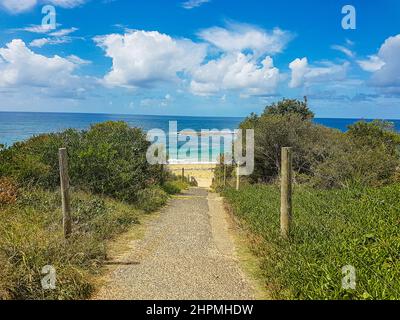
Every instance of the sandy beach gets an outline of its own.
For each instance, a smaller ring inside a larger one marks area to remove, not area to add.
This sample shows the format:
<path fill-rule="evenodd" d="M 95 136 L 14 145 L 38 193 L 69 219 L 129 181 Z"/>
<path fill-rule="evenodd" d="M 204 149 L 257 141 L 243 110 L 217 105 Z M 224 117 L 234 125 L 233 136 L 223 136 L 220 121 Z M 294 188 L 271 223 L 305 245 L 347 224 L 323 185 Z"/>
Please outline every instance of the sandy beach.
<path fill-rule="evenodd" d="M 208 188 L 211 186 L 214 173 L 213 172 L 214 168 L 216 167 L 216 163 L 198 164 L 192 164 L 183 163 L 179 164 L 169 164 L 168 169 L 172 172 L 177 175 L 182 175 L 182 168 L 184 168 L 185 176 L 195 177 L 199 187 Z"/>

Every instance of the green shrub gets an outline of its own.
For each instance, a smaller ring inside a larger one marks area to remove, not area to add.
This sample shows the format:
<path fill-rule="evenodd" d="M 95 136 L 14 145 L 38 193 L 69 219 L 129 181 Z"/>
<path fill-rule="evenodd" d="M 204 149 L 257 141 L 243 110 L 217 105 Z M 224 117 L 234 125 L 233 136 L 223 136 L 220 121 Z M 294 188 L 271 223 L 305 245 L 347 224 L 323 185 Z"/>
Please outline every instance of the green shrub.
<path fill-rule="evenodd" d="M 151 212 L 156 210 L 163 206 L 167 203 L 168 197 L 167 193 L 159 187 L 150 187 L 152 188 L 147 188 L 142 190 L 138 192 L 138 198 L 137 203 L 138 207 L 146 212 Z"/>
<path fill-rule="evenodd" d="M 400 135 L 393 130 L 393 126 L 389 123 L 380 121 L 366 122 L 361 121 L 349 127 L 348 133 L 344 133 L 311 122 L 313 116 L 304 102 L 284 100 L 266 108 L 261 117 L 253 114 L 243 121 L 239 128 L 255 130 L 255 169 L 251 177 L 252 182 L 274 182 L 279 176 L 282 147 L 293 147 L 293 168 L 297 176 L 316 187 L 329 188 L 343 187 L 355 183 L 367 186 L 377 186 L 391 184 L 396 178 L 396 174 L 400 165 Z M 215 180 L 219 179 L 220 171 L 216 171 Z"/>
<path fill-rule="evenodd" d="M 178 194 L 182 192 L 182 190 L 186 189 L 188 188 L 188 184 L 186 182 L 178 180 L 173 180 L 167 182 L 162 186 L 164 191 L 169 194 L 172 195 Z"/>
<path fill-rule="evenodd" d="M 107 195 L 123 201 L 136 202 L 138 191 L 148 186 L 159 184 L 160 180 L 160 166 L 152 166 L 147 163 L 146 152 L 150 144 L 146 139 L 145 133 L 141 130 L 136 128 L 130 128 L 125 122 L 107 122 L 94 125 L 86 131 L 67 130 L 61 133 L 42 135 L 17 144 L 0 152 L 0 176 L 7 176 L 15 178 L 22 185 L 33 185 L 51 189 L 59 186 L 59 178 L 58 149 L 65 146 L 68 150 L 69 164 L 69 173 L 72 186 L 78 187 L 90 192 Z"/>

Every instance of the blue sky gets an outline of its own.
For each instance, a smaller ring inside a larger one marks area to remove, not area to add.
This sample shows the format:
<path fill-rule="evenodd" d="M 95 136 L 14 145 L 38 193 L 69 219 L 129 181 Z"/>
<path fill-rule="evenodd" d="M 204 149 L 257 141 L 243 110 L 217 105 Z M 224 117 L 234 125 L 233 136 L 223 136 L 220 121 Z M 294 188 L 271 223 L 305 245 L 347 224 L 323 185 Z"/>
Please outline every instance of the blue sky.
<path fill-rule="evenodd" d="M 319 117 L 370 118 L 400 119 L 400 0 L 353 0 L 341 1 L 305 0 L 301 1 L 285 0 L 275 1 L 243 0 L 152 0 L 148 1 L 118 0 L 87 1 L 83 0 L 0 0 L 0 111 L 34 111 L 111 113 L 228 116 L 244 116 L 252 112 L 260 112 L 268 104 L 283 98 L 302 98 L 307 94 L 311 107 Z M 345 30 L 342 26 L 342 7 L 349 4 L 356 9 L 356 30 Z M 56 10 L 56 29 L 42 27 L 42 7 L 51 4 Z"/>

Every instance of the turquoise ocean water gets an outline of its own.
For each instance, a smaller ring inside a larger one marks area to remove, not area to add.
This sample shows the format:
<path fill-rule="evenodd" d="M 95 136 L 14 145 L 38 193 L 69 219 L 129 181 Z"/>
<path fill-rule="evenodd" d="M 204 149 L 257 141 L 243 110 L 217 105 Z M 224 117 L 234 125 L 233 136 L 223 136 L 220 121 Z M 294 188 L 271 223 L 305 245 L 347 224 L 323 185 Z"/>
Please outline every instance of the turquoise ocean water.
<path fill-rule="evenodd" d="M 161 129 L 168 133 L 170 121 L 177 121 L 178 131 L 185 131 L 189 129 L 199 131 L 203 129 L 232 130 L 236 129 L 243 118 L 219 117 L 197 117 L 175 116 L 161 116 L 127 115 L 95 114 L 71 113 L 41 113 L 19 112 L 0 112 L 0 143 L 9 146 L 16 142 L 25 140 L 35 135 L 46 133 L 62 131 L 69 128 L 73 128 L 81 130 L 89 128 L 93 124 L 108 121 L 125 121 L 131 126 L 139 127 L 147 131 L 153 129 Z M 315 119 L 315 122 L 344 131 L 349 125 L 361 119 L 325 119 Z M 396 129 L 400 131 L 400 120 L 391 120 L 395 125 Z M 219 151 L 210 147 L 210 153 Z M 199 155 L 201 158 L 201 145 L 199 145 Z M 185 142 L 179 142 L 178 147 L 182 144 Z"/>

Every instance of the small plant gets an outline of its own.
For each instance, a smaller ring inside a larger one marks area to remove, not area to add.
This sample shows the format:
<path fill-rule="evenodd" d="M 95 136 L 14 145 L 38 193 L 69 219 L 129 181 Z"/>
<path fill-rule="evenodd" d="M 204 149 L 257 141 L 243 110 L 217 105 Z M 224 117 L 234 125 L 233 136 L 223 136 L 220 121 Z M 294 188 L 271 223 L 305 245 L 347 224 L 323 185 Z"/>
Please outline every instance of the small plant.
<path fill-rule="evenodd" d="M 5 177 L 0 177 L 0 205 L 14 204 L 17 200 L 18 191 L 18 187 L 17 186 L 13 179 Z"/>
<path fill-rule="evenodd" d="M 166 204 L 168 197 L 165 191 L 158 187 L 152 187 L 139 191 L 138 194 L 138 198 L 137 203 L 138 207 L 146 212 L 151 212 L 156 210 Z"/>

